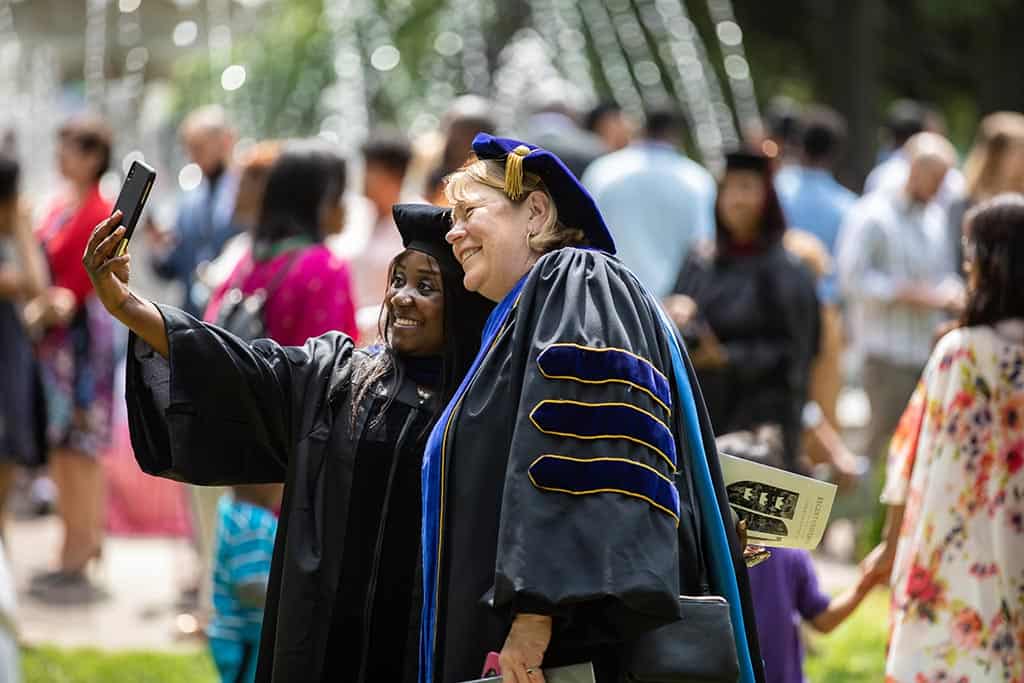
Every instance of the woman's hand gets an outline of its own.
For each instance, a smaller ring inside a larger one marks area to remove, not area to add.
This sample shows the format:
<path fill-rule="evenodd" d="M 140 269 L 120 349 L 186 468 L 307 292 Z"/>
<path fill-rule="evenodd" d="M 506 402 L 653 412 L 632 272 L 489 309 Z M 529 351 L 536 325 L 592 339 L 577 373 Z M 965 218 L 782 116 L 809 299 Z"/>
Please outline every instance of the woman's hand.
<path fill-rule="evenodd" d="M 169 357 L 169 343 L 163 318 L 155 305 L 134 295 L 127 285 L 130 277 L 130 257 L 127 253 L 121 256 L 116 255 L 117 248 L 124 236 L 126 230 L 120 224 L 121 212 L 117 211 L 110 217 L 96 226 L 89 240 L 82 261 L 93 285 L 96 295 L 108 312 L 149 344 L 154 350 L 165 358 Z"/>
<path fill-rule="evenodd" d="M 726 366 L 729 360 L 727 350 L 708 326 L 701 330 L 699 343 L 690 356 L 691 361 L 696 369 L 714 369 Z"/>
<path fill-rule="evenodd" d="M 677 327 L 681 329 L 690 323 L 696 316 L 698 307 L 694 299 L 686 295 L 676 294 L 665 298 L 663 302 L 666 311 L 669 317 Z"/>
<path fill-rule="evenodd" d="M 117 211 L 110 217 L 96 226 L 87 245 L 82 262 L 93 284 L 97 296 L 106 309 L 116 317 L 132 295 L 127 285 L 130 277 L 130 255 L 116 256 L 116 251 L 125 234 L 125 228 L 120 225 L 121 212 Z"/>
<path fill-rule="evenodd" d="M 77 301 L 73 292 L 63 287 L 52 286 L 44 289 L 41 294 L 27 302 L 23 310 L 23 315 L 25 322 L 29 329 L 39 332 L 52 327 L 64 326 L 70 323 L 77 308 Z"/>
<path fill-rule="evenodd" d="M 552 630 L 552 618 L 548 616 L 529 614 L 519 614 L 515 618 L 499 657 L 499 661 L 503 678 L 508 683 L 545 683 L 541 667 L 546 650 L 550 642 Z"/>

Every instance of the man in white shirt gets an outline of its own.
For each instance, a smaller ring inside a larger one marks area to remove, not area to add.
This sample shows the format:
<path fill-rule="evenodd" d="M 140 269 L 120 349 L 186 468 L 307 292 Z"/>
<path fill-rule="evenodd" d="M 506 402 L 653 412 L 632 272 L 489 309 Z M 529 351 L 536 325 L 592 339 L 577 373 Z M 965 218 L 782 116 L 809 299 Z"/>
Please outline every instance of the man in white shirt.
<path fill-rule="evenodd" d="M 594 161 L 583 176 L 582 182 L 594 198 L 615 238 L 619 258 L 660 298 L 671 293 L 680 269 L 691 246 L 701 240 L 713 238 L 716 185 L 712 175 L 700 165 L 676 151 L 679 138 L 679 119 L 671 112 L 654 112 L 648 116 L 642 139 Z"/>
<path fill-rule="evenodd" d="M 911 100 L 897 100 L 890 108 L 885 129 L 890 139 L 893 151 L 870 172 L 865 181 L 864 188 L 865 195 L 880 189 L 901 189 L 907 179 L 909 168 L 908 156 L 904 146 L 907 140 L 918 133 L 925 131 L 940 133 L 943 127 L 936 114 L 925 107 Z M 962 174 L 956 167 L 951 167 L 946 174 L 935 198 L 936 202 L 947 212 L 952 202 L 961 197 L 964 191 L 964 179 Z M 929 118 L 933 120 L 929 126 Z"/>
<path fill-rule="evenodd" d="M 936 329 L 962 299 L 962 285 L 954 270 L 944 211 L 935 200 L 946 174 L 956 161 L 954 148 L 946 139 L 934 133 L 923 132 L 912 137 L 905 145 L 909 168 L 906 182 L 898 189 L 882 188 L 861 198 L 848 213 L 840 233 L 838 267 L 841 290 L 850 306 L 854 321 L 855 341 L 864 358 L 863 383 L 871 404 L 872 415 L 869 430 L 868 456 L 881 458 L 930 353 Z"/>

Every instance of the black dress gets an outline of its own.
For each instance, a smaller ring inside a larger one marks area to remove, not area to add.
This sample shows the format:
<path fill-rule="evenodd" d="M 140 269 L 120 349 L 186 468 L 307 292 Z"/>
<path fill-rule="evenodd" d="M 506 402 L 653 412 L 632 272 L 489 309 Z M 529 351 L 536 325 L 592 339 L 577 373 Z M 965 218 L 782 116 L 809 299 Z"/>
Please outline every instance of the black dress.
<path fill-rule="evenodd" d="M 812 276 L 801 263 L 778 243 L 773 243 L 762 251 L 726 257 L 717 255 L 709 246 L 692 250 L 680 272 L 674 293 L 688 295 L 696 301 L 698 312 L 727 350 L 729 361 L 724 368 L 699 368 L 697 372 L 716 435 L 753 428 L 768 422 L 782 427 L 787 468 L 795 469 L 801 429 L 801 411 L 806 400 L 811 364 L 818 349 L 820 330 L 819 305 Z"/>
<path fill-rule="evenodd" d="M 301 681 L 413 681 L 417 672 L 419 610 L 420 468 L 424 437 L 436 408 L 436 397 L 406 374 L 396 392 L 391 377 L 373 385 L 360 399 L 353 414 L 352 372 L 372 357 L 354 348 L 351 338 L 334 332 L 310 340 L 302 347 L 284 347 L 265 339 L 249 344 L 212 325 L 204 324 L 175 308 L 162 306 L 171 354 L 167 362 L 133 334 L 129 342 L 127 400 L 133 447 L 139 464 L 147 473 L 197 484 L 286 483 L 269 584 L 256 680 L 277 683 Z M 387 405 L 383 420 L 372 419 Z"/>

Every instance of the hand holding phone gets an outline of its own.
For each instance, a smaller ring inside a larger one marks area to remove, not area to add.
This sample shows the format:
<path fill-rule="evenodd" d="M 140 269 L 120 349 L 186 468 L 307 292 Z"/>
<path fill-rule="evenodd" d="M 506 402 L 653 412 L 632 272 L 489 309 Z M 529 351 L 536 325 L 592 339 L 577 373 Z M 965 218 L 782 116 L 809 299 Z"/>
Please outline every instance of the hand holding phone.
<path fill-rule="evenodd" d="M 155 171 L 145 163 L 138 161 L 134 161 L 129 170 L 114 207 L 114 211 L 122 211 L 121 225 L 125 228 L 124 236 L 117 249 L 116 256 L 121 256 L 126 252 L 128 244 L 138 223 L 156 177 Z"/>

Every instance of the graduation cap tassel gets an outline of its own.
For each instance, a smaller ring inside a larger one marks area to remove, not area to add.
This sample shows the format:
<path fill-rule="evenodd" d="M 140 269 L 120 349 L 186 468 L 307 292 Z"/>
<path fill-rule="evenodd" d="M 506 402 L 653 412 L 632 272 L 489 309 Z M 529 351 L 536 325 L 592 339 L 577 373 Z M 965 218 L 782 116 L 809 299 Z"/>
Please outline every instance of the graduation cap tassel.
<path fill-rule="evenodd" d="M 506 158 L 505 171 L 505 183 L 504 190 L 507 196 L 513 201 L 517 201 L 522 197 L 523 191 L 524 174 L 523 167 L 523 159 L 530 153 L 531 149 L 525 145 L 519 145 L 510 152 Z"/>

